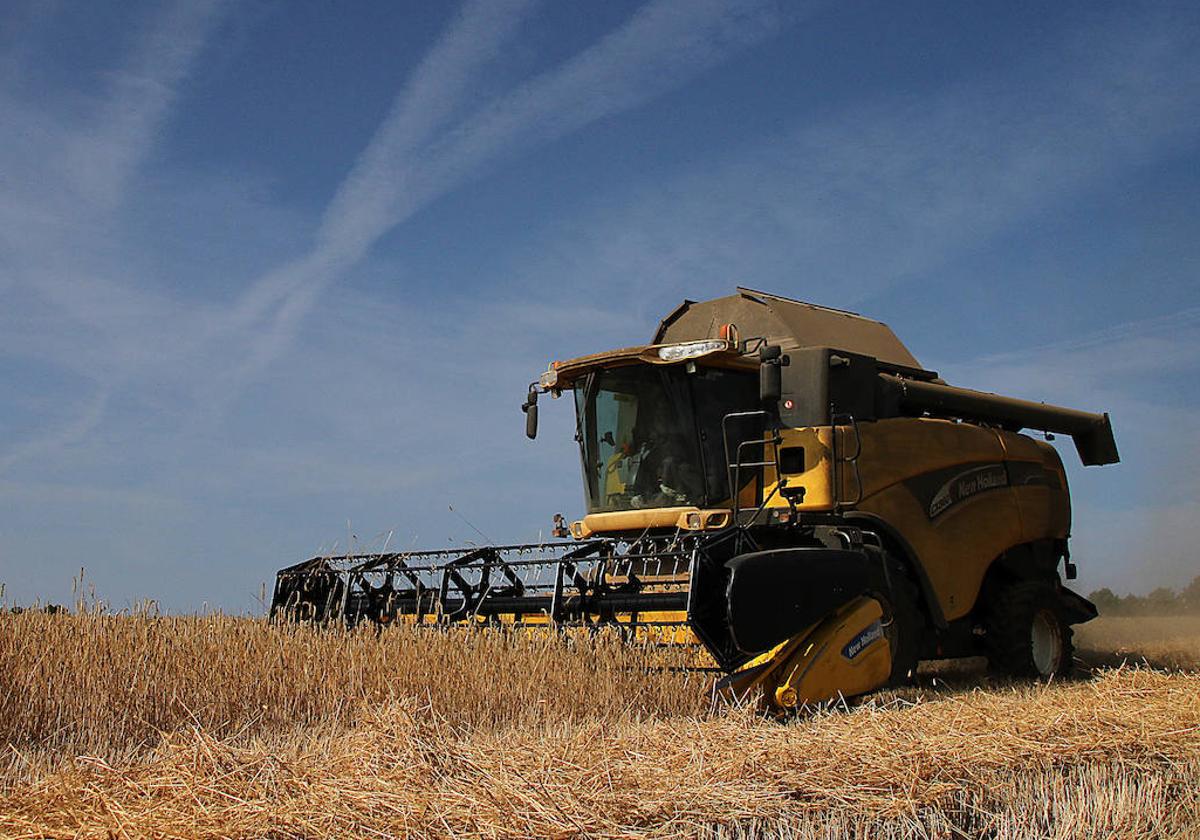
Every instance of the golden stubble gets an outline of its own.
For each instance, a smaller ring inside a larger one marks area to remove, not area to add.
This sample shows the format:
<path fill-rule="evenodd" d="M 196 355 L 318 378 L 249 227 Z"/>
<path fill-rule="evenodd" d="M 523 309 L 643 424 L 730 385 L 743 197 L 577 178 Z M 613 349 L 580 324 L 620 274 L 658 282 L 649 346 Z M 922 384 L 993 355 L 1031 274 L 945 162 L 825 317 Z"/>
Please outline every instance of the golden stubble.
<path fill-rule="evenodd" d="M 35 837 L 419 837 L 431 836 L 727 837 L 1086 837 L 1187 836 L 1200 822 L 1200 674 L 1127 666 L 1051 686 L 956 680 L 951 690 L 927 684 L 809 713 L 781 724 L 751 709 L 716 707 L 708 700 L 711 675 L 676 671 L 682 653 L 624 646 L 607 635 L 561 639 L 517 633 L 389 630 L 381 634 L 278 627 L 247 618 L 116 616 L 96 612 L 80 615 L 0 615 L 0 730 L 6 747 L 0 784 L 0 835 Z"/>

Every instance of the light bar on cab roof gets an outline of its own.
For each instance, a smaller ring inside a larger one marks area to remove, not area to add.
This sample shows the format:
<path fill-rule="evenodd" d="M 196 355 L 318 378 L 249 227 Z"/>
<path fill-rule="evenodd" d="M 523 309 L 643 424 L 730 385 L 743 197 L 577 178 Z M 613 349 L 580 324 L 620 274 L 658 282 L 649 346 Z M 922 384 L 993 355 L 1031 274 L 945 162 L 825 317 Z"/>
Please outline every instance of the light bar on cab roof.
<path fill-rule="evenodd" d="M 660 359 L 666 362 L 673 362 L 693 358 L 728 349 L 729 342 L 722 340 L 704 340 L 660 347 L 657 352 Z"/>

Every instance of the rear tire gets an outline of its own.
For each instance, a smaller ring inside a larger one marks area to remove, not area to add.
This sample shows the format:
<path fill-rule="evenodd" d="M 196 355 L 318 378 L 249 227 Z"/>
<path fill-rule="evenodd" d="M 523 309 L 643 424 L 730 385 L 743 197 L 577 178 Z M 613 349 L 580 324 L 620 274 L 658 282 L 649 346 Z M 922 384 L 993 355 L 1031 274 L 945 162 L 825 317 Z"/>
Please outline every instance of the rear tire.
<path fill-rule="evenodd" d="M 1069 675 L 1073 669 L 1074 647 L 1072 641 L 1072 628 L 1067 624 L 1054 585 L 1041 581 L 1023 581 L 1009 585 L 997 592 L 988 605 L 984 623 L 989 660 L 995 670 L 1016 677 L 1047 679 Z"/>

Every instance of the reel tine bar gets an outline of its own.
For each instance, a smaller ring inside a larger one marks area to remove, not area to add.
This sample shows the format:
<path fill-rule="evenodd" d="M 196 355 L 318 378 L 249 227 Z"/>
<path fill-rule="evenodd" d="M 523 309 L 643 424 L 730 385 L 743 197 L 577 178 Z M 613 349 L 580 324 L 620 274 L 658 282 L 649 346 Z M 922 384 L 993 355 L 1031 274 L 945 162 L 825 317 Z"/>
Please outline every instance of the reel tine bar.
<path fill-rule="evenodd" d="M 317 621 L 341 619 L 351 627 L 366 619 L 383 625 L 407 616 L 418 626 L 432 616 L 437 624 L 480 623 L 547 623 L 555 627 L 579 624 L 680 625 L 684 620 L 640 621 L 640 613 L 682 613 L 686 607 L 692 547 L 684 539 L 642 539 L 630 542 L 602 539 L 583 542 L 490 546 L 463 551 L 447 550 L 316 557 L 278 572 L 270 615 Z"/>

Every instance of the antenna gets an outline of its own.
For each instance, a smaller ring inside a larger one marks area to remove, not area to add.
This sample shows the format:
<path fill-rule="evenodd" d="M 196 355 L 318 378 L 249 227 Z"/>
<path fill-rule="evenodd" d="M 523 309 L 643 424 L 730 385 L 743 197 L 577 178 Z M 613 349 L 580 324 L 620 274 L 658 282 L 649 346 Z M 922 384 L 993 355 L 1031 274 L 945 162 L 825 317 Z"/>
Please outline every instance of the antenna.
<path fill-rule="evenodd" d="M 455 509 L 453 505 L 449 503 L 448 507 L 450 512 L 454 513 L 458 517 L 473 530 L 483 538 L 489 545 L 495 545 L 495 540 L 488 536 L 472 523 L 468 519 Z"/>

